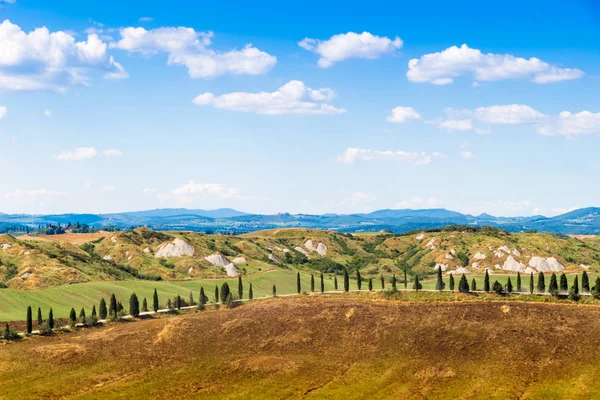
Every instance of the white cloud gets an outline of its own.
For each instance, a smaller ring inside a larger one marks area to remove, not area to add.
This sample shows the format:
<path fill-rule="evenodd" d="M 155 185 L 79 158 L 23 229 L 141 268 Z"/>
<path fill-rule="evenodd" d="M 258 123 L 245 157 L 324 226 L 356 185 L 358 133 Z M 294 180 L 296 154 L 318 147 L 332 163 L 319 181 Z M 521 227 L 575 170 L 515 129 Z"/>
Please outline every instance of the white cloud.
<path fill-rule="evenodd" d="M 188 69 L 189 74 L 191 78 L 206 78 L 217 77 L 228 73 L 236 75 L 259 75 L 267 72 L 274 67 L 277 62 L 276 57 L 271 55 L 256 48 L 251 45 L 248 45 L 241 50 L 232 50 L 228 52 L 220 53 L 213 51 L 207 51 L 203 53 L 195 54 L 171 54 L 168 61 L 170 65 L 185 65 Z"/>
<path fill-rule="evenodd" d="M 205 93 L 198 96 L 193 100 L 194 104 L 202 106 L 209 105 L 219 109 L 246 112 L 251 112 L 268 115 L 299 114 L 340 114 L 347 111 L 343 109 L 339 109 L 324 102 L 333 98 L 335 94 L 330 88 L 314 89 L 308 88 L 302 81 L 290 81 L 274 92 L 261 92 L 257 93 L 237 92 L 216 96 L 211 93 Z"/>
<path fill-rule="evenodd" d="M 46 90 L 65 91 L 69 85 L 87 85 L 89 80 L 88 73 L 92 70 L 103 71 L 106 77 L 110 77 L 115 73 L 123 78 L 126 74 L 121 65 L 115 62 L 113 58 L 107 54 L 107 45 L 95 34 L 88 35 L 87 40 L 77 42 L 71 33 L 64 31 L 51 32 L 45 27 L 37 28 L 28 33 L 24 32 L 21 27 L 6 20 L 0 24 L 0 88 L 12 90 Z"/>
<path fill-rule="evenodd" d="M 16 189 L 12 191 L 5 194 L 6 197 L 13 198 L 28 198 L 49 197 L 60 196 L 65 194 L 64 192 L 54 191 L 56 190 L 51 190 L 43 188 L 44 189 L 36 189 L 30 190 Z"/>
<path fill-rule="evenodd" d="M 154 18 L 150 17 L 143 17 L 139 18 L 139 21 L 142 22 L 150 22 L 154 21 Z"/>
<path fill-rule="evenodd" d="M 376 59 L 388 54 L 394 53 L 396 50 L 401 48 L 403 44 L 402 40 L 398 37 L 391 39 L 387 37 L 379 37 L 368 32 L 364 32 L 360 34 L 352 32 L 335 35 L 328 40 L 322 41 L 315 39 L 305 38 L 297 44 L 303 48 L 319 55 L 318 66 L 322 68 L 327 68 L 338 62 L 351 58 Z"/>
<path fill-rule="evenodd" d="M 417 112 L 411 107 L 403 107 L 399 106 L 394 108 L 389 116 L 388 115 L 387 121 L 393 123 L 401 123 L 405 122 L 409 120 L 417 120 L 421 119 L 421 115 Z"/>
<path fill-rule="evenodd" d="M 0 119 L 4 118 L 6 115 L 8 111 L 7 107 L 5 106 L 0 106 Z"/>
<path fill-rule="evenodd" d="M 442 156 L 440 153 L 436 152 L 431 153 L 421 152 L 393 151 L 384 151 L 356 148 L 347 148 L 344 153 L 337 158 L 338 161 L 347 164 L 353 164 L 362 161 L 392 161 L 403 162 L 416 165 L 426 165 L 431 163 L 433 159 Z"/>
<path fill-rule="evenodd" d="M 116 149 L 108 149 L 103 151 L 103 155 L 108 158 L 120 157 L 124 154 L 120 151 Z"/>
<path fill-rule="evenodd" d="M 450 131 L 468 131 L 474 129 L 473 124 L 471 119 L 465 119 L 461 120 L 446 120 L 441 122 L 439 126 L 443 129 Z"/>
<path fill-rule="evenodd" d="M 116 190 L 114 186 L 110 185 L 107 185 L 103 186 L 103 191 L 110 192 L 114 191 Z"/>
<path fill-rule="evenodd" d="M 69 161 L 75 161 L 86 160 L 94 158 L 99 153 L 96 149 L 92 147 L 84 147 L 80 148 L 77 148 L 72 151 L 65 151 L 61 153 L 56 157 L 58 160 Z"/>
<path fill-rule="evenodd" d="M 90 189 L 92 185 L 92 183 L 90 182 L 85 182 L 84 185 L 84 189 Z"/>
<path fill-rule="evenodd" d="M 465 159 L 472 159 L 476 158 L 474 154 L 471 151 L 467 150 L 462 150 L 464 151 L 460 152 L 460 156 Z"/>
<path fill-rule="evenodd" d="M 415 196 L 408 199 L 403 200 L 397 203 L 395 206 L 396 209 L 425 209 L 438 208 L 443 205 L 443 201 L 433 198 L 424 198 L 417 196 Z"/>
<path fill-rule="evenodd" d="M 499 105 L 487 107 L 480 107 L 474 110 L 474 116 L 484 123 L 493 124 L 509 124 L 507 125 L 533 123 L 547 116 L 526 105 L 512 104 L 514 105 Z"/>
<path fill-rule="evenodd" d="M 52 115 L 52 111 L 50 110 L 44 110 L 43 115 L 47 117 L 51 117 Z"/>
<path fill-rule="evenodd" d="M 577 209 L 579 208 L 577 207 L 573 207 L 571 208 L 552 208 L 551 211 L 552 215 L 559 215 L 568 213 Z"/>
<path fill-rule="evenodd" d="M 141 27 L 129 27 L 120 29 L 120 40 L 110 44 L 110 47 L 150 56 L 163 52 L 168 54 L 168 65 L 183 65 L 187 67 L 191 78 L 210 78 L 220 76 L 227 73 L 234 74 L 257 75 L 267 73 L 277 62 L 277 58 L 248 44 L 241 50 L 234 49 L 226 52 L 218 52 L 209 48 L 212 42 L 213 33 L 209 31 L 203 32 L 184 27 L 164 27 L 147 30 Z"/>
<path fill-rule="evenodd" d="M 338 204 L 341 206 L 348 206 L 352 205 L 353 206 L 372 202 L 376 200 L 375 197 L 363 192 L 353 192 L 351 196 L 343 200 Z"/>
<path fill-rule="evenodd" d="M 223 184 L 217 183 L 200 183 L 192 180 L 173 190 L 173 195 L 180 197 L 201 197 L 212 196 L 222 198 L 238 198 L 242 197 L 237 189 L 225 187 Z"/>
<path fill-rule="evenodd" d="M 560 135 L 568 137 L 573 137 L 581 135 L 600 133 L 600 113 L 593 113 L 588 111 L 584 111 L 574 114 L 567 111 L 563 111 L 556 117 L 549 119 L 546 123 L 539 126 L 537 130 L 538 133 L 544 135 Z"/>
<path fill-rule="evenodd" d="M 471 74 L 476 81 L 494 81 L 510 79 L 526 79 L 536 83 L 546 83 L 583 78 L 584 72 L 577 69 L 559 68 L 536 58 L 525 59 L 508 54 L 483 53 L 479 50 L 470 48 L 464 43 L 461 47 L 453 46 L 443 51 L 424 55 L 417 59 L 410 59 L 408 66 L 407 78 L 411 81 L 421 83 L 425 82 L 440 85 L 451 84 L 456 77 Z"/>

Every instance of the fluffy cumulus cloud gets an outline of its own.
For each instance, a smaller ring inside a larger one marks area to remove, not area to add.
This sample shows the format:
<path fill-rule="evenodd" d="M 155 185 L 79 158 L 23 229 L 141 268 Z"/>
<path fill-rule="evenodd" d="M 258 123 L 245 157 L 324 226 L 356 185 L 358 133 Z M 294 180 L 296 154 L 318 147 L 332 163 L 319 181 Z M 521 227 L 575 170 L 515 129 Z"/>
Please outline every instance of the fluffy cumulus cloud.
<path fill-rule="evenodd" d="M 334 107 L 326 102 L 332 100 L 335 94 L 330 88 L 312 89 L 300 81 L 290 81 L 274 92 L 261 92 L 257 93 L 237 92 L 217 96 L 211 93 L 205 93 L 198 96 L 193 100 L 194 104 L 202 106 L 212 106 L 219 109 L 246 112 L 251 112 L 268 115 L 299 114 L 342 114 L 347 110 Z"/>
<path fill-rule="evenodd" d="M 442 157 L 442 154 L 437 152 L 428 153 L 424 152 L 392 151 L 385 151 L 355 148 L 348 148 L 337 158 L 339 162 L 346 164 L 353 164 L 362 161 L 368 162 L 373 161 L 389 161 L 402 162 L 415 165 L 426 165 L 431 163 L 434 158 Z"/>
<path fill-rule="evenodd" d="M 563 111 L 556 117 L 551 118 L 537 128 L 537 133 L 544 135 L 560 135 L 568 137 L 575 137 L 580 135 L 593 134 L 600 134 L 600 113 L 593 113 L 589 111 L 584 111 L 577 113 L 572 113 L 567 111 Z"/>
<path fill-rule="evenodd" d="M 188 68 L 189 75 L 193 78 L 211 78 L 220 76 L 227 73 L 232 74 L 258 75 L 268 72 L 277 62 L 277 58 L 248 44 L 241 50 L 235 49 L 225 52 L 218 52 L 208 47 L 212 44 L 213 32 L 204 32 L 185 27 L 164 27 L 147 30 L 141 27 L 126 27 L 119 31 L 120 39 L 110 44 L 111 48 L 125 50 L 131 53 L 139 53 L 149 57 L 159 53 L 168 53 L 168 65 L 182 65 Z"/>
<path fill-rule="evenodd" d="M 453 46 L 443 51 L 424 55 L 417 59 L 410 59 L 408 66 L 407 78 L 413 82 L 443 85 L 452 83 L 456 77 L 471 74 L 476 81 L 495 81 L 511 79 L 525 79 L 537 83 L 549 83 L 582 78 L 585 72 L 572 68 L 560 68 L 536 58 L 527 59 L 507 54 L 482 53 L 480 50 L 471 48 L 464 44 L 460 47 Z"/>
<path fill-rule="evenodd" d="M 89 80 L 89 73 L 94 70 L 99 71 L 108 79 L 120 79 L 128 76 L 124 69 L 107 51 L 107 44 L 95 34 L 88 35 L 86 40 L 76 41 L 75 37 L 70 33 L 63 31 L 50 32 L 46 27 L 37 28 L 27 33 L 19 26 L 5 19 L 0 25 L 0 88 L 11 90 L 49 90 L 64 91 L 70 85 L 87 84 Z"/>
<path fill-rule="evenodd" d="M 173 195 L 180 197 L 206 197 L 210 196 L 227 199 L 234 198 L 238 198 L 242 197 L 237 189 L 227 187 L 220 183 L 203 183 L 192 180 L 187 183 L 180 186 L 172 191 Z"/>
<path fill-rule="evenodd" d="M 6 115 L 8 111 L 7 107 L 5 106 L 0 106 L 0 119 L 4 118 Z"/>
<path fill-rule="evenodd" d="M 64 151 L 56 156 L 57 159 L 63 161 L 76 161 L 89 160 L 94 158 L 101 154 L 102 155 L 107 158 L 113 158 L 121 156 L 122 152 L 116 149 L 109 149 L 99 152 L 96 148 L 92 147 L 82 147 L 73 149 L 72 151 Z"/>
<path fill-rule="evenodd" d="M 437 208 L 443 205 L 442 201 L 431 197 L 427 198 L 422 197 L 418 196 L 414 196 L 412 197 L 398 202 L 395 206 L 396 209 L 426 209 Z"/>
<path fill-rule="evenodd" d="M 367 32 L 360 33 L 348 32 L 349 33 L 334 35 L 329 39 L 324 41 L 308 38 L 304 39 L 297 44 L 303 48 L 319 55 L 318 66 L 322 68 L 328 68 L 338 62 L 352 58 L 375 59 L 379 58 L 387 54 L 392 54 L 403 46 L 403 41 L 398 37 L 391 39 L 387 37 L 380 37 Z"/>
<path fill-rule="evenodd" d="M 421 119 L 420 114 L 411 107 L 402 107 L 400 106 L 393 109 L 387 119 L 388 122 L 395 123 L 403 123 L 410 120 L 417 120 Z"/>
<path fill-rule="evenodd" d="M 475 131 L 476 133 L 485 134 L 491 133 L 490 126 L 495 125 L 535 124 L 548 119 L 546 115 L 526 105 L 513 104 L 511 105 L 497 105 L 486 107 L 480 107 L 473 110 L 461 110 L 449 108 L 445 110 L 447 118 L 439 123 L 440 128 L 450 131 Z"/>

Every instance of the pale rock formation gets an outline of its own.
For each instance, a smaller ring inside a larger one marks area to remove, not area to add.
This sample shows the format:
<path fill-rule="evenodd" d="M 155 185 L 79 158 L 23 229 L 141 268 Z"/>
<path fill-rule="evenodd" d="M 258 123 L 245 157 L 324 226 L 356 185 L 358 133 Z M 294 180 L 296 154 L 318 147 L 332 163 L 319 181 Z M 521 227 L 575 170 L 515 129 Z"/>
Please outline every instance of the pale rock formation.
<path fill-rule="evenodd" d="M 453 254 L 447 253 L 445 256 L 446 259 L 452 260 L 454 257 L 451 255 Z"/>
<path fill-rule="evenodd" d="M 282 250 L 284 253 L 288 253 L 291 251 L 289 249 L 285 248 Z"/>
<path fill-rule="evenodd" d="M 26 255 L 30 255 L 31 254 L 30 251 L 26 251 L 22 254 Z"/>
<path fill-rule="evenodd" d="M 461 268 L 457 268 L 455 272 L 457 274 L 466 274 L 470 273 L 469 269 L 464 267 L 459 267 Z"/>
<path fill-rule="evenodd" d="M 111 242 L 114 243 L 112 244 L 117 243 L 117 241 L 116 237 L 112 236 L 114 237 L 111 237 Z"/>
<path fill-rule="evenodd" d="M 486 255 L 480 252 L 478 252 L 472 257 L 477 260 L 481 260 L 486 259 Z"/>
<path fill-rule="evenodd" d="M 512 253 L 515 256 L 520 257 L 521 255 L 521 253 L 515 248 L 513 248 Z"/>
<path fill-rule="evenodd" d="M 215 254 L 205 257 L 205 260 L 212 264 L 214 266 L 220 266 L 224 267 L 232 263 L 225 257 L 222 254 L 216 253 Z"/>
<path fill-rule="evenodd" d="M 191 274 L 194 270 L 193 266 L 192 268 L 191 266 L 188 270 L 188 274 Z"/>
<path fill-rule="evenodd" d="M 24 273 L 20 276 L 23 280 L 26 280 L 31 274 L 30 272 L 26 272 Z"/>
<path fill-rule="evenodd" d="M 503 251 L 499 250 L 498 250 L 494 252 L 494 256 L 497 258 L 502 258 L 506 255 Z"/>
<path fill-rule="evenodd" d="M 494 267 L 496 270 L 501 269 L 501 266 L 499 264 L 495 264 L 497 265 L 494 265 Z"/>
<path fill-rule="evenodd" d="M 315 251 L 316 249 L 313 244 L 312 240 L 308 239 L 304 244 L 305 247 L 310 251 Z"/>
<path fill-rule="evenodd" d="M 161 257 L 166 258 L 175 257 L 190 256 L 190 257 L 194 255 L 195 251 L 194 247 L 189 244 L 181 239 L 177 238 L 172 241 L 174 242 L 167 243 L 163 243 L 159 248 L 154 257 L 160 258 Z"/>
<path fill-rule="evenodd" d="M 436 271 L 441 268 L 442 272 L 446 271 L 448 268 L 448 264 L 444 264 L 438 263 L 434 266 L 434 270 L 436 270 Z"/>
<path fill-rule="evenodd" d="M 422 233 L 417 236 L 415 238 L 420 241 L 424 239 L 425 237 L 426 236 Z"/>
<path fill-rule="evenodd" d="M 323 243 L 318 243 L 316 250 L 316 251 L 318 254 L 323 256 L 327 254 L 328 249 L 326 245 Z"/>
<path fill-rule="evenodd" d="M 503 265 L 501 269 L 511 271 L 518 272 L 524 272 L 526 268 L 524 264 L 517 261 L 511 256 L 508 256 Z"/>
<path fill-rule="evenodd" d="M 526 267 L 524 273 L 528 274 L 535 273 L 536 273 L 536 271 L 530 267 Z"/>
<path fill-rule="evenodd" d="M 147 247 L 142 251 L 145 253 L 149 253 L 152 251 Z"/>
<path fill-rule="evenodd" d="M 270 258 L 268 259 L 275 262 L 279 262 L 279 259 L 272 253 L 270 253 L 268 258 Z"/>
<path fill-rule="evenodd" d="M 536 257 L 538 256 L 530 258 L 529 265 L 530 266 L 538 271 L 543 272 L 553 272 L 560 271 L 564 270 L 564 266 L 553 257 L 548 258 Z"/>
<path fill-rule="evenodd" d="M 433 237 L 435 238 L 430 239 L 425 246 L 426 247 L 431 249 L 435 248 L 435 244 L 437 240 L 437 238 Z"/>
<path fill-rule="evenodd" d="M 112 261 L 112 259 L 111 255 L 105 255 L 103 258 L 103 260 L 108 261 Z"/>
<path fill-rule="evenodd" d="M 584 269 L 586 269 L 586 270 L 590 268 L 592 266 L 581 264 L 579 266 Z"/>
<path fill-rule="evenodd" d="M 238 257 L 234 259 L 233 258 L 232 263 L 237 264 L 242 264 L 247 262 L 247 260 L 243 257 Z"/>
<path fill-rule="evenodd" d="M 225 264 L 224 268 L 228 276 L 232 277 L 236 277 L 238 274 L 239 270 L 235 264 L 231 263 L 226 265 Z"/>
<path fill-rule="evenodd" d="M 301 247 L 298 246 L 293 249 L 305 255 L 306 256 L 310 255 L 308 253 L 308 252 Z"/>
<path fill-rule="evenodd" d="M 497 249 L 506 253 L 510 254 L 511 252 L 510 248 L 507 246 L 505 245 L 500 247 Z"/>
<path fill-rule="evenodd" d="M 456 252 L 455 249 L 451 249 L 450 251 L 451 255 L 456 256 Z"/>
<path fill-rule="evenodd" d="M 479 270 L 479 266 L 481 262 L 477 261 L 479 262 L 473 262 L 472 264 L 472 268 L 476 270 Z"/>
<path fill-rule="evenodd" d="M 0 246 L 3 250 L 7 250 L 11 248 L 12 246 L 9 244 L 5 243 L 1 245 Z"/>

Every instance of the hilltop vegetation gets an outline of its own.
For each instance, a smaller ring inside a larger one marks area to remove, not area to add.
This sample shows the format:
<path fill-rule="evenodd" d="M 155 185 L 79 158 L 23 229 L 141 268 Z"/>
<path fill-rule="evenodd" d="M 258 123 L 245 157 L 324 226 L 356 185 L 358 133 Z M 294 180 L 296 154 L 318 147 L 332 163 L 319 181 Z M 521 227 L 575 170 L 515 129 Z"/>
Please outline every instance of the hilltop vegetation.
<path fill-rule="evenodd" d="M 15 238 L 8 235 L 0 235 L 0 283 L 14 289 L 40 289 L 66 284 L 108 280 L 181 280 L 255 274 L 273 269 L 295 269 L 341 275 L 345 268 L 352 274 L 358 269 L 364 278 L 397 275 L 401 280 L 406 270 L 408 279 L 425 278 L 440 268 L 447 274 L 483 274 L 487 268 L 492 273 L 499 272 L 520 273 L 560 271 L 580 272 L 584 269 L 594 273 L 600 263 L 600 242 L 597 238 L 579 239 L 540 233 L 523 233 L 513 234 L 494 228 L 456 227 L 400 235 L 386 234 L 345 234 L 327 231 L 298 229 L 284 229 L 258 232 L 238 236 L 210 235 L 187 232 L 159 232 L 144 228 L 120 232 L 104 232 L 93 234 L 73 234 L 31 238 L 27 237 Z"/>

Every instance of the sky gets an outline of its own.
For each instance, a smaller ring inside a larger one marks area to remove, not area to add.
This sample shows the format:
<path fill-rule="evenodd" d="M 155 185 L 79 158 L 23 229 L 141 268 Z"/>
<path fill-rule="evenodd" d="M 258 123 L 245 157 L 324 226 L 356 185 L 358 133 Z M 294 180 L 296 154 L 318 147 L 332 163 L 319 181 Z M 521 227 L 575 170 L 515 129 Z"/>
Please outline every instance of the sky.
<path fill-rule="evenodd" d="M 483 2 L 479 1 L 363 2 L 227 2 L 107 0 L 101 2 L 0 0 L 0 213 L 103 213 L 174 207 L 210 209 L 228 207 L 255 213 L 356 213 L 388 208 L 445 208 L 471 214 L 487 213 L 498 216 L 555 215 L 580 207 L 599 206 L 600 144 L 600 4 L 594 0 Z"/>

